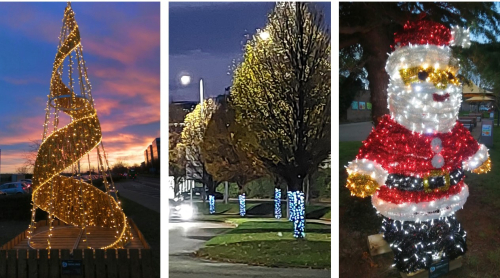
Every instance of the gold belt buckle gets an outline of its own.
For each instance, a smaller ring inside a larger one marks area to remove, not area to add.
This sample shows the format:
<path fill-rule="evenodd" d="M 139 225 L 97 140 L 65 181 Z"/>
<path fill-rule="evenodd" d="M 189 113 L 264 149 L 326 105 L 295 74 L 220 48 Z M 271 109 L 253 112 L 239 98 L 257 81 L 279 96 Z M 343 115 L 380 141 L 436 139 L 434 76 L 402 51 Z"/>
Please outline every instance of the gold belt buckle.
<path fill-rule="evenodd" d="M 448 190 L 450 186 L 450 176 L 449 172 L 443 169 L 441 170 L 431 170 L 429 174 L 423 177 L 424 189 L 425 193 L 431 193 L 437 189 L 444 192 Z M 444 175 L 444 179 L 445 183 L 444 185 L 434 189 L 430 188 L 429 179 L 431 179 L 435 177 L 440 177 Z"/>

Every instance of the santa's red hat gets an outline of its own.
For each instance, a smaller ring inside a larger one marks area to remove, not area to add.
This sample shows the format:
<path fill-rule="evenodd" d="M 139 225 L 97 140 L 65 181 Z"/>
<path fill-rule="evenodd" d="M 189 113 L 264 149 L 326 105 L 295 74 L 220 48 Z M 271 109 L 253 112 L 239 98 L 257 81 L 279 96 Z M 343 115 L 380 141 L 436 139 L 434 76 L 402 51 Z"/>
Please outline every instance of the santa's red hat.
<path fill-rule="evenodd" d="M 449 70 L 456 72 L 457 68 L 457 61 L 451 57 L 451 50 L 449 46 L 460 45 L 467 48 L 470 44 L 468 30 L 457 27 L 451 29 L 440 23 L 426 20 L 419 20 L 406 23 L 401 31 L 394 33 L 394 43 L 391 47 L 394 51 L 390 56 L 387 62 L 386 70 L 392 77 L 397 76 L 399 70 L 405 68 L 420 67 L 419 66 L 439 68 Z"/>

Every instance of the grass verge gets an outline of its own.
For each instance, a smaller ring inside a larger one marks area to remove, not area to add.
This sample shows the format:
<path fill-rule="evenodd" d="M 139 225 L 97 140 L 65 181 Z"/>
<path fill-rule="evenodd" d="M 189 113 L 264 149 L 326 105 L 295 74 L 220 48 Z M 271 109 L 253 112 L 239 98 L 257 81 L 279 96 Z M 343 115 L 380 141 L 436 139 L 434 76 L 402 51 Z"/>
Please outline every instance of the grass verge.
<path fill-rule="evenodd" d="M 208 203 L 197 202 L 193 204 L 197 207 L 199 214 L 198 219 L 209 220 L 214 219 L 216 220 L 221 218 L 234 217 L 235 215 L 239 215 L 239 205 L 237 201 L 231 201 L 226 204 L 222 202 L 216 202 L 215 209 L 216 209 L 215 214 L 211 215 L 209 213 Z M 268 217 L 274 217 L 274 200 L 264 202 L 258 201 L 247 200 L 246 207 L 247 216 Z M 309 205 L 306 205 L 306 219 L 324 219 L 328 220 L 331 219 L 331 209 L 330 204 L 313 204 Z M 286 201 L 282 201 L 282 209 L 283 213 L 286 213 Z"/>
<path fill-rule="evenodd" d="M 197 252 L 197 256 L 209 259 L 228 262 L 277 267 L 296 267 L 319 268 L 331 268 L 331 229 L 329 225 L 325 225 L 306 222 L 306 238 L 302 240 L 297 240 L 293 238 L 293 224 L 286 220 L 275 220 L 267 218 L 231 218 L 227 220 L 239 225 L 236 228 L 224 234 L 218 235 L 207 242 L 205 247 L 201 249 Z"/>
<path fill-rule="evenodd" d="M 161 235 L 160 230 L 160 213 L 156 212 L 130 200 L 120 196 L 120 201 L 121 201 L 123 210 L 127 217 L 133 219 L 139 229 L 144 236 L 146 240 L 149 244 L 151 248 L 152 252 L 152 265 L 154 277 L 160 277 L 160 239 Z"/>

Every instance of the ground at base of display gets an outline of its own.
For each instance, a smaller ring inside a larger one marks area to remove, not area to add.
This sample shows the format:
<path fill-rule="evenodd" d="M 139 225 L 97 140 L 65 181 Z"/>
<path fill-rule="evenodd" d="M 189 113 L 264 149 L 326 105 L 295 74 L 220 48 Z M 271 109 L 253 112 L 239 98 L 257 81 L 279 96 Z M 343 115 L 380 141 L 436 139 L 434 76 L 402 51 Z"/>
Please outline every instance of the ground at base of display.
<path fill-rule="evenodd" d="M 379 255 L 387 253 L 392 252 L 392 251 L 388 243 L 384 239 L 382 234 L 376 234 L 368 236 L 368 244 L 370 255 L 373 256 Z M 415 272 L 407 274 L 402 272 L 400 274 L 402 278 L 424 278 L 431 277 L 429 271 L 430 270 L 420 270 Z M 463 262 L 463 257 L 461 256 L 454 260 L 450 261 L 448 271 L 452 271 L 453 270 L 461 267 Z M 433 277 L 438 277 L 437 275 Z"/>

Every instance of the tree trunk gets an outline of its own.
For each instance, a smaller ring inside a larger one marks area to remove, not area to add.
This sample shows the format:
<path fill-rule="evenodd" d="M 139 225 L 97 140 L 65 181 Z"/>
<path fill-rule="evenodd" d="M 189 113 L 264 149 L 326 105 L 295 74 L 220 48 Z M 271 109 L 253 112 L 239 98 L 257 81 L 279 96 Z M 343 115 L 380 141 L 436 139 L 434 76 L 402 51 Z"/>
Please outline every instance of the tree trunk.
<path fill-rule="evenodd" d="M 276 219 L 281 219 L 282 214 L 281 207 L 281 196 L 282 192 L 281 188 L 277 185 L 275 185 L 275 193 L 274 197 L 275 197 L 274 215 Z"/>
<path fill-rule="evenodd" d="M 180 189 L 180 180 L 179 180 L 176 178 L 174 178 L 174 189 L 173 187 L 174 192 L 174 196 L 178 196 Z"/>
<path fill-rule="evenodd" d="M 289 191 L 288 196 L 290 200 L 290 206 L 289 204 L 290 214 L 290 219 L 294 224 L 294 238 L 305 238 L 305 211 L 304 194 L 302 189 L 304 180 L 303 176 L 295 175 L 288 180 L 287 180 Z"/>
<path fill-rule="evenodd" d="M 239 183 L 238 182 L 239 194 L 238 198 L 239 202 L 239 208 L 240 216 L 242 216 L 242 217 L 246 215 L 246 197 L 244 192 L 243 191 L 243 185 L 242 185 Z"/>
<path fill-rule="evenodd" d="M 389 112 L 387 108 L 387 89 L 389 82 L 389 76 L 385 70 L 385 66 L 387 61 L 388 55 L 391 51 L 389 46 L 393 43 L 386 32 L 379 28 L 375 28 L 365 34 L 361 43 L 364 51 L 370 56 L 365 65 L 368 75 L 369 87 L 371 95 L 372 111 L 372 120 L 375 125 L 380 121 L 381 117 Z"/>
<path fill-rule="evenodd" d="M 305 180 L 305 185 L 306 183 L 305 190 L 306 194 L 305 199 L 305 204 L 308 205 L 309 205 L 310 188 L 310 177 L 312 176 L 308 175 Z"/>

